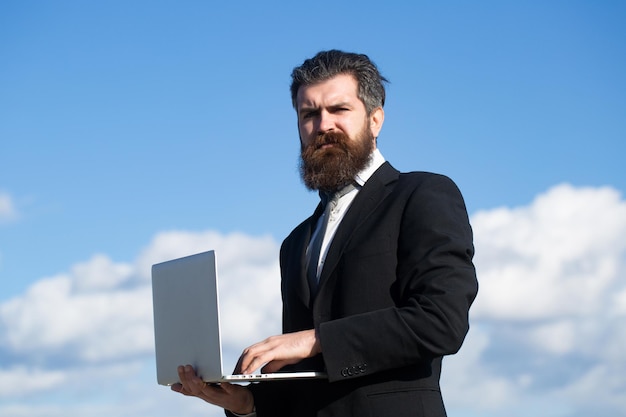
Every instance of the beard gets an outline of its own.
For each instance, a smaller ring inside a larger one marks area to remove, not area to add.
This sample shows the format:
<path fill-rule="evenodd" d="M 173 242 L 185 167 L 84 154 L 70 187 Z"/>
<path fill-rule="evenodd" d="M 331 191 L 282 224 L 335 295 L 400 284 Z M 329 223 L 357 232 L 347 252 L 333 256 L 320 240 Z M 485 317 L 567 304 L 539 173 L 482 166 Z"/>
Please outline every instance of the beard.
<path fill-rule="evenodd" d="M 313 142 L 301 148 L 300 174 L 305 185 L 309 190 L 317 190 L 329 193 L 334 193 L 354 181 L 356 175 L 366 167 L 370 160 L 375 141 L 373 136 L 366 123 L 363 129 L 354 139 L 350 139 L 347 135 L 342 132 L 331 131 L 317 136 Z M 322 146 L 332 144 L 333 146 L 322 148 Z"/>

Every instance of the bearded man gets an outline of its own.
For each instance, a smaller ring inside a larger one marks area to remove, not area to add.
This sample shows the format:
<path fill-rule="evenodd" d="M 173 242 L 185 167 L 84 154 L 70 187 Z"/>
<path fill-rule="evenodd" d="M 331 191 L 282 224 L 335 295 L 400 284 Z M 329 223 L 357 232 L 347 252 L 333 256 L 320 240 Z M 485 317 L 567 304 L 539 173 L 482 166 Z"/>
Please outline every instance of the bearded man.
<path fill-rule="evenodd" d="M 235 372 L 249 374 L 262 366 L 262 372 L 316 370 L 327 372 L 328 379 L 284 382 L 266 382 L 244 386 L 225 384 L 214 386 L 205 384 L 189 365 L 178 368 L 181 382 L 171 389 L 223 407 L 228 414 L 264 417 L 389 417 L 441 417 L 446 415 L 439 384 L 442 357 L 458 352 L 469 328 L 468 313 L 478 287 L 472 259 L 474 252 L 471 229 L 462 196 L 453 182 L 445 176 L 422 172 L 401 173 L 386 162 L 376 144 L 384 120 L 385 80 L 368 56 L 334 50 L 322 51 L 292 71 L 291 99 L 297 114 L 301 149 L 301 176 L 307 188 L 320 191 L 321 201 L 313 215 L 296 227 L 281 245 L 280 259 L 283 306 L 283 334 L 268 338 L 244 350 Z"/>

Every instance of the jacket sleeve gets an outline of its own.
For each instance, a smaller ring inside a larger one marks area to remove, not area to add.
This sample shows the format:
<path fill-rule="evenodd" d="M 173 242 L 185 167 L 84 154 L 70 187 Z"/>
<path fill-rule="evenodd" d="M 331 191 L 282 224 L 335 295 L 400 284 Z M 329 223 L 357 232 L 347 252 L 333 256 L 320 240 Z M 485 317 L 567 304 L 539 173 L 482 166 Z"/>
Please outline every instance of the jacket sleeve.
<path fill-rule="evenodd" d="M 410 173 L 408 177 L 399 179 L 410 183 L 397 184 L 409 190 L 397 222 L 396 245 L 381 262 L 391 265 L 388 269 L 395 277 L 385 277 L 393 282 L 394 305 L 319 323 L 318 327 L 324 360 L 330 381 L 344 380 L 374 373 L 418 364 L 445 355 L 457 353 L 469 328 L 468 311 L 477 293 L 478 285 L 472 259 L 474 252 L 471 228 L 463 199 L 456 185 L 445 176 L 431 175 L 411 186 Z M 378 277 L 368 275 L 361 277 L 365 282 Z M 362 263 L 377 261 L 362 259 Z"/>

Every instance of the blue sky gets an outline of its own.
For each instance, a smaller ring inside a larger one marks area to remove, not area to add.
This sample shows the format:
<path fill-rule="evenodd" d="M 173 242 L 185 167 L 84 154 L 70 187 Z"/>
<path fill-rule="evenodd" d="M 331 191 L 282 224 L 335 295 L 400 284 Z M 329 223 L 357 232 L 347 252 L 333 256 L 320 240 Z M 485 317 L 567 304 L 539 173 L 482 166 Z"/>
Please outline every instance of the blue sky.
<path fill-rule="evenodd" d="M 0 6 L 0 335 L 0 412 L 3 416 L 100 415 L 167 415 L 168 408 L 194 413 L 216 411 L 187 399 L 180 400 L 154 383 L 148 277 L 149 263 L 214 247 L 224 255 L 223 291 L 255 297 L 276 284 L 278 247 L 282 238 L 313 210 L 317 197 L 303 188 L 297 173 L 298 139 L 288 91 L 290 70 L 321 49 L 337 48 L 369 54 L 389 80 L 385 122 L 378 144 L 385 157 L 400 170 L 432 170 L 452 177 L 463 191 L 475 231 L 481 292 L 473 313 L 474 327 L 462 352 L 451 359 L 443 380 L 450 416 L 500 415 L 523 416 L 577 416 L 595 408 L 590 395 L 581 395 L 597 379 L 611 386 L 603 400 L 608 415 L 624 415 L 626 380 L 609 372 L 626 369 L 626 357 L 608 348 L 626 341 L 618 323 L 626 316 L 624 162 L 626 135 L 626 4 L 617 1 L 345 2 L 292 3 L 270 2 L 132 1 L 86 2 L 4 1 Z M 255 319 L 260 313 L 235 311 L 232 326 L 247 332 L 228 331 L 230 356 L 276 327 Z M 277 293 L 265 296 L 261 317 L 276 320 Z M 95 377 L 99 382 L 97 391 L 79 383 Z M 103 334 L 112 345 L 100 352 Z M 121 411 L 138 402 L 143 408 Z M 28 386 L 14 393 L 12 385 Z"/>

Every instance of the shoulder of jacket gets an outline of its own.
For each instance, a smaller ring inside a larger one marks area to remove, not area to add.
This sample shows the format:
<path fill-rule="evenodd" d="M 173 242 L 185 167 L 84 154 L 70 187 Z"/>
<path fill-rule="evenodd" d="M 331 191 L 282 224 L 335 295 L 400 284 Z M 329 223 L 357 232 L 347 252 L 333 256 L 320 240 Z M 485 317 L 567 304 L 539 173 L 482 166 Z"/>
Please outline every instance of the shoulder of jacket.
<path fill-rule="evenodd" d="M 452 179 L 447 176 L 442 174 L 424 171 L 414 171 L 410 172 L 404 172 L 400 173 L 400 180 L 403 181 L 427 183 L 441 183 L 439 182 L 448 183 L 455 183 Z"/>

